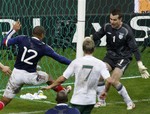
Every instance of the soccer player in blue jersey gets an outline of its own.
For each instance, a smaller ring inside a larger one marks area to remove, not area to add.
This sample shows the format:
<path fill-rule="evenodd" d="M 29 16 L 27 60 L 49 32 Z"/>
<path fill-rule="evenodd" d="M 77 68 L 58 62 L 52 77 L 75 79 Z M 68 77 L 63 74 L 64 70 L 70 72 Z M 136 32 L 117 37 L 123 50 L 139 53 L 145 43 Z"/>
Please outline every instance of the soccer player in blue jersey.
<path fill-rule="evenodd" d="M 64 57 L 58 54 L 49 46 L 45 44 L 42 40 L 44 38 L 45 32 L 44 28 L 41 26 L 37 26 L 32 30 L 33 37 L 22 35 L 20 35 L 14 38 L 11 38 L 13 34 L 20 30 L 21 26 L 20 22 L 19 21 L 15 21 L 17 22 L 13 25 L 13 29 L 8 33 L 4 39 L 3 44 L 7 45 L 5 46 L 10 46 L 16 44 L 18 45 L 18 49 L 19 49 L 16 61 L 14 67 L 14 68 L 10 77 L 7 85 L 2 98 L 0 101 L 0 110 L 4 108 L 14 97 L 20 90 L 23 85 L 26 84 L 37 85 L 39 84 L 48 82 L 50 78 L 48 77 L 47 73 L 40 71 L 36 71 L 36 67 L 39 60 L 44 56 L 48 56 L 52 58 L 61 63 L 68 65 L 72 62 L 71 61 Z M 59 89 L 62 87 L 58 88 Z"/>
<path fill-rule="evenodd" d="M 62 90 L 63 91 L 58 92 L 56 98 L 57 104 L 54 108 L 47 110 L 45 114 L 80 114 L 79 110 L 76 108 L 72 108 L 67 105 L 69 104 L 65 104 L 68 102 L 68 95 L 66 91 Z"/>

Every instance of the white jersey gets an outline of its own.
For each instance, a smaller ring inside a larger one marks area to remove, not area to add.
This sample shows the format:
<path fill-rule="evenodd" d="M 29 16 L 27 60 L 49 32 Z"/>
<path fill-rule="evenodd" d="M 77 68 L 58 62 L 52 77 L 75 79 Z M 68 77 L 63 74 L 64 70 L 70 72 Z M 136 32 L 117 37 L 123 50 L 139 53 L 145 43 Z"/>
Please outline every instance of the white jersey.
<path fill-rule="evenodd" d="M 86 56 L 79 58 L 76 59 L 72 61 L 70 65 L 68 67 L 63 74 L 63 75 L 67 80 L 70 76 L 74 75 L 75 77 L 75 83 L 74 92 L 70 102 L 73 104 L 83 105 L 94 104 L 96 103 L 96 90 L 100 76 L 101 76 L 105 79 L 106 79 L 111 76 L 110 75 L 105 63 L 102 61 L 90 55 L 86 55 Z"/>

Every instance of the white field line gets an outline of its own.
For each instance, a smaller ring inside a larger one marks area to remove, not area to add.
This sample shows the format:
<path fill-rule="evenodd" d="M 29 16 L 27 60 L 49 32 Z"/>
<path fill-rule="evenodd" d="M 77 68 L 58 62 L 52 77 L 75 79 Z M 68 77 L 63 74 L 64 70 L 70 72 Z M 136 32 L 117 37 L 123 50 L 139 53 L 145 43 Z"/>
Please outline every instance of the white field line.
<path fill-rule="evenodd" d="M 141 78 L 141 76 L 132 76 L 130 77 L 122 77 L 121 79 L 125 80 L 126 79 L 132 79 L 137 78 Z"/>
<path fill-rule="evenodd" d="M 18 112 L 18 113 L 8 113 L 8 114 L 36 114 L 36 113 L 44 113 L 46 110 L 41 110 L 41 111 L 32 111 L 32 112 Z M 133 100 L 134 103 L 139 103 L 139 102 L 147 102 L 150 101 L 150 99 Z M 111 103 L 107 103 L 107 105 L 113 105 L 113 104 L 125 104 L 124 102 L 111 102 Z M 40 102 L 42 102 L 42 103 L 49 103 L 49 104 L 52 104 L 52 102 L 48 102 L 47 100 L 46 102 L 40 101 Z M 34 102 L 37 102 L 37 101 L 34 101 Z M 38 102 L 39 102 L 39 101 Z M 54 104 L 54 103 L 53 103 Z M 56 103 L 55 104 L 56 104 Z"/>
<path fill-rule="evenodd" d="M 130 77 L 123 77 L 120 79 L 124 80 L 128 79 L 141 78 L 141 76 L 132 76 Z M 21 89 L 26 89 L 35 88 L 39 88 L 44 86 L 42 86 L 38 87 L 40 86 L 27 86 L 29 87 L 24 87 Z M 75 83 L 63 83 L 65 84 L 61 84 L 64 85 L 73 85 Z M 1 89 L 0 92 L 4 92 L 5 89 Z"/>
<path fill-rule="evenodd" d="M 7 113 L 10 114 L 33 114 L 40 113 L 44 113 L 46 111 L 44 110 L 42 111 L 35 111 L 29 112 L 25 112 L 13 113 Z"/>

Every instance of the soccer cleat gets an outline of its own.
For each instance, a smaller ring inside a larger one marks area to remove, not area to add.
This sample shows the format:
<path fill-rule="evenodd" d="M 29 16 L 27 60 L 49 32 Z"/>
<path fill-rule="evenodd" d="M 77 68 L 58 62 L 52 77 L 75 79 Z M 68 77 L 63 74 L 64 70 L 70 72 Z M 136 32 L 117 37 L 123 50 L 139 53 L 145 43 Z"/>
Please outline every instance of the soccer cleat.
<path fill-rule="evenodd" d="M 4 107 L 5 105 L 1 100 L 0 102 L 0 109 L 1 111 Z"/>
<path fill-rule="evenodd" d="M 94 106 L 95 108 L 104 107 L 106 106 L 106 102 L 104 101 L 98 101 Z"/>
<path fill-rule="evenodd" d="M 131 102 L 127 104 L 127 110 L 131 110 L 135 108 L 135 104 L 132 102 Z"/>

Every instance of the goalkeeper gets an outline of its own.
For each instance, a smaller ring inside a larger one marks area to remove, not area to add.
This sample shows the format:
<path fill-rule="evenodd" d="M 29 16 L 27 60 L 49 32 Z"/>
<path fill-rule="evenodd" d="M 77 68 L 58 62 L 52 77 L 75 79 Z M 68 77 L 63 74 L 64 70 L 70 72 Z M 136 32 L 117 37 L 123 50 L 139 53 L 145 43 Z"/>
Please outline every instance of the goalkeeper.
<path fill-rule="evenodd" d="M 126 24 L 122 22 L 122 15 L 119 9 L 115 9 L 111 11 L 110 16 L 110 22 L 106 24 L 98 31 L 93 34 L 93 39 L 95 42 L 95 43 L 99 42 L 101 38 L 105 35 L 106 35 L 106 40 L 107 46 L 106 44 L 107 51 L 106 56 L 105 56 L 103 61 L 106 63 L 109 70 L 110 71 L 112 71 L 111 77 L 114 79 L 115 79 L 115 83 L 113 85 L 121 96 L 122 96 L 124 100 L 127 105 L 127 110 L 130 110 L 134 108 L 135 106 L 135 105 L 129 96 L 125 87 L 120 83 L 120 79 L 124 72 L 127 67 L 131 61 L 132 59 L 132 55 L 133 53 L 135 57 L 138 65 L 139 70 L 143 79 L 144 77 L 145 79 L 149 78 L 149 73 L 147 72 L 147 68 L 143 65 L 138 47 L 132 31 L 130 27 Z M 101 91 L 105 88 L 104 82 L 100 81 L 98 87 L 98 92 L 100 95 Z M 98 99 L 99 101 L 96 105 L 95 103 L 95 107 L 105 106 L 106 104 L 104 100 Z"/>

